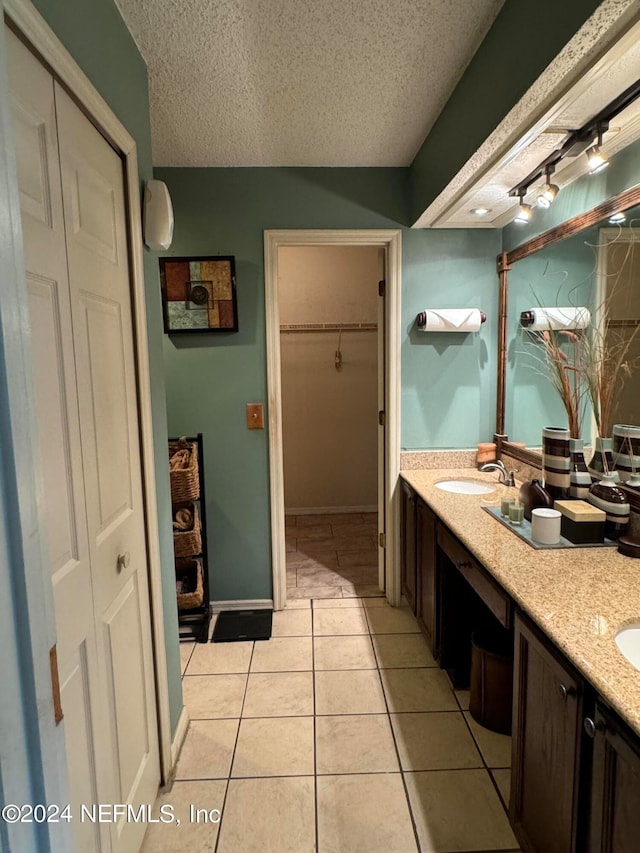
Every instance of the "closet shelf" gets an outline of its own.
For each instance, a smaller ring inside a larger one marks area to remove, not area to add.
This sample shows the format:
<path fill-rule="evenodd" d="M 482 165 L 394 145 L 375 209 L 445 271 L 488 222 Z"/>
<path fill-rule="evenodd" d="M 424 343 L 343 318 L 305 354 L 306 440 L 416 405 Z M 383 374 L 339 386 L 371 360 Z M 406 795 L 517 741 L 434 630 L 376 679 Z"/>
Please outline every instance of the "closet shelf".
<path fill-rule="evenodd" d="M 306 324 L 280 324 L 280 332 L 288 333 L 297 332 L 341 331 L 375 331 L 378 327 L 377 323 L 354 323 L 328 323 Z"/>

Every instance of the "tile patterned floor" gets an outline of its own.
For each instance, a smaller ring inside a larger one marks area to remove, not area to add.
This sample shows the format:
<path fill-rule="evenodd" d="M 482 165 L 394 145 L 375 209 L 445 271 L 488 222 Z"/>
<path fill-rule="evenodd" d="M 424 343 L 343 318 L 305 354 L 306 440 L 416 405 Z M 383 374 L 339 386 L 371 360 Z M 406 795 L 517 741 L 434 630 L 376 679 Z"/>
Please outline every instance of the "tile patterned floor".
<path fill-rule="evenodd" d="M 326 598 L 330 599 L 381 595 L 378 585 L 377 513 L 345 513 L 338 514 L 286 516 L 287 600 Z"/>
<path fill-rule="evenodd" d="M 184 695 L 191 721 L 172 790 L 161 795 L 155 809 L 171 804 L 182 825 L 150 824 L 142 853 L 354 853 L 470 853 L 474 851 L 514 851 L 518 849 L 503 807 L 509 788 L 510 739 L 479 727 L 468 713 L 468 691 L 453 691 L 433 660 L 411 613 L 389 607 L 382 598 L 300 600 L 294 610 L 274 613 L 274 638 L 263 643 L 181 644 Z M 190 808 L 221 811 L 220 822 L 190 821 Z"/>

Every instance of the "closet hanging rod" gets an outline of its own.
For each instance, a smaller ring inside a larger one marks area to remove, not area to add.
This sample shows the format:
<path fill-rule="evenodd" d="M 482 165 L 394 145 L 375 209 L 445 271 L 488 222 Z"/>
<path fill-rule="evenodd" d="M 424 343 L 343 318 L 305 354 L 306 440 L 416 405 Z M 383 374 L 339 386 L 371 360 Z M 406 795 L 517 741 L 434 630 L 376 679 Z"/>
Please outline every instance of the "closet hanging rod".
<path fill-rule="evenodd" d="M 378 326 L 377 323 L 317 323 L 315 324 L 284 324 L 280 325 L 280 331 L 288 333 L 290 332 L 329 331 L 368 331 L 377 330 Z"/>

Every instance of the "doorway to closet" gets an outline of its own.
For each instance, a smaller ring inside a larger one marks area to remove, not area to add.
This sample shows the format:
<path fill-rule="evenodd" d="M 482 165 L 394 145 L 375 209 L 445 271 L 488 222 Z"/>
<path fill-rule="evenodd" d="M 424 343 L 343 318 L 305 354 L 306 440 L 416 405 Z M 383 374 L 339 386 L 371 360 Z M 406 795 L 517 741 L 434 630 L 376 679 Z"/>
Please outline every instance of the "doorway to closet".
<path fill-rule="evenodd" d="M 379 581 L 378 502 L 378 433 L 382 426 L 378 414 L 384 407 L 384 373 L 377 362 L 380 354 L 384 365 L 384 249 L 373 246 L 287 246 L 278 250 L 278 299 L 280 323 L 281 386 L 287 588 L 287 599 L 324 598 L 382 595 Z"/>
<path fill-rule="evenodd" d="M 399 470 L 399 346 L 401 235 L 397 230 L 319 231 L 265 231 L 265 278 L 273 580 L 273 609 L 284 609 L 287 601 L 287 581 L 294 588 L 306 586 L 330 597 L 335 589 L 338 597 L 383 592 L 392 605 L 400 602 L 397 486 Z M 285 535 L 285 512 L 288 512 L 288 531 Z"/>

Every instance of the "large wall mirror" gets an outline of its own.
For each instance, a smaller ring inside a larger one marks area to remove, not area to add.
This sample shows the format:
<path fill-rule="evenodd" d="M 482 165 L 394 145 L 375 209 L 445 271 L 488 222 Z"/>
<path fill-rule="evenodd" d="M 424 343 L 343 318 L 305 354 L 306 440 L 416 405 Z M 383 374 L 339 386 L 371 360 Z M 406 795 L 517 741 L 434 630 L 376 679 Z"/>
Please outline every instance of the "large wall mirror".
<path fill-rule="evenodd" d="M 539 336 L 528 331 L 520 325 L 521 312 L 540 307 L 587 307 L 591 314 L 591 319 L 611 347 L 626 348 L 624 361 L 636 367 L 629 373 L 622 367 L 613 383 L 614 391 L 612 405 L 604 433 L 610 435 L 613 423 L 640 424 L 640 186 L 636 186 L 499 257 L 500 309 L 498 359 L 498 399 L 496 433 L 510 437 L 503 450 L 530 463 L 539 464 L 542 429 L 547 426 L 567 426 L 567 416 L 559 395 L 549 378 L 549 371 Z M 581 434 L 587 445 L 593 444 L 596 434 L 592 408 L 585 394 Z M 525 452 L 511 443 L 525 443 Z"/>

